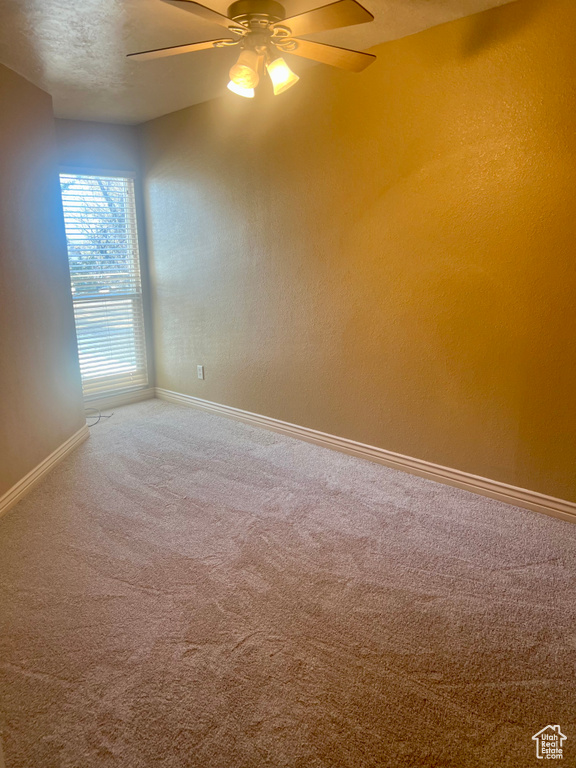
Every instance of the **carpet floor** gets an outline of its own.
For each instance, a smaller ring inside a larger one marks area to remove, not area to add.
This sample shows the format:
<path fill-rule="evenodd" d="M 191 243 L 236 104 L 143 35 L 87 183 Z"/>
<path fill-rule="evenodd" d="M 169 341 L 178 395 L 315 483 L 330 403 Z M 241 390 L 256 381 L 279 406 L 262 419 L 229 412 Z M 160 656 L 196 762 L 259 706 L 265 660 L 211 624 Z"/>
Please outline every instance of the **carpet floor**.
<path fill-rule="evenodd" d="M 154 400 L 123 408 L 91 429 L 91 437 L 0 522 L 0 709 L 6 768 L 369 768 L 373 766 L 512 767 L 537 766 L 534 734 L 548 724 L 559 724 L 565 736 L 563 764 L 576 765 L 576 526 L 216 416 Z"/>

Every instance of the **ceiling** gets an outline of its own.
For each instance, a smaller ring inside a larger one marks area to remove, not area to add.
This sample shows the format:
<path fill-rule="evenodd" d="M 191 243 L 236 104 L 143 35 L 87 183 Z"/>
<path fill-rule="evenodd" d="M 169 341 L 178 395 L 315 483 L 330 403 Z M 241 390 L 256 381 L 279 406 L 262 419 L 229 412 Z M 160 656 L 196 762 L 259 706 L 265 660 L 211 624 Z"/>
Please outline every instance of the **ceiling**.
<path fill-rule="evenodd" d="M 226 93 L 227 71 L 237 55 L 237 49 L 215 49 L 150 61 L 131 61 L 124 57 L 130 52 L 227 36 L 223 28 L 198 18 L 188 11 L 159 0 L 0 0 L 0 61 L 51 94 L 57 117 L 124 123 L 138 123 Z M 375 22 L 309 36 L 319 41 L 362 50 L 380 43 L 403 37 L 442 23 L 510 2 L 505 0 L 360 0 L 375 16 Z M 288 16 L 322 5 L 322 0 L 288 0 L 284 3 Z M 220 13 L 226 13 L 228 0 L 203 0 Z M 290 64 L 297 73 L 308 64 L 302 59 L 293 58 Z"/>

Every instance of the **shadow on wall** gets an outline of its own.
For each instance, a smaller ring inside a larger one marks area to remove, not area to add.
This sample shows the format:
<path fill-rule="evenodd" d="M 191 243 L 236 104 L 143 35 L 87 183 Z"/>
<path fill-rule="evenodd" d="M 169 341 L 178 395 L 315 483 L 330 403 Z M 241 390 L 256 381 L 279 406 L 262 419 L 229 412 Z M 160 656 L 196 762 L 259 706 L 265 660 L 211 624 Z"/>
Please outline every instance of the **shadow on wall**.
<path fill-rule="evenodd" d="M 464 42 L 463 53 L 467 56 L 474 56 L 491 47 L 515 36 L 537 16 L 542 10 L 543 3 L 539 0 L 516 0 L 516 13 L 507 15 L 505 23 L 502 23 L 502 15 L 498 13 L 498 8 L 494 9 L 495 12 L 483 12 L 470 17 L 470 27 L 468 35 Z"/>
<path fill-rule="evenodd" d="M 445 45 L 446 39 L 442 34 L 434 35 L 434 27 L 419 34 L 416 38 L 424 37 L 425 43 L 422 47 L 422 63 L 434 67 L 478 56 L 518 37 L 524 28 L 528 28 L 535 19 L 542 14 L 545 3 L 540 0 L 516 0 L 514 2 L 465 17 L 458 22 L 461 32 L 449 45 Z M 514 12 L 502 12 L 510 6 L 514 6 Z"/>
<path fill-rule="evenodd" d="M 576 344 L 574 304 L 576 281 L 576 264 L 573 257 L 576 234 L 576 224 L 572 213 L 574 204 L 573 167 L 563 156 L 558 157 L 555 147 L 542 147 L 540 172 L 553 180 L 555 195 L 540 195 L 541 218 L 532 224 L 525 222 L 531 252 L 538 255 L 527 260 L 525 267 L 527 303 L 524 325 L 528 348 L 523 360 L 522 385 L 520 396 L 518 444 L 516 458 L 519 475 L 533 478 L 533 486 L 548 489 L 548 494 L 574 499 L 574 454 L 573 450 L 576 425 L 575 393 L 576 389 Z M 553 274 L 553 296 L 546 289 Z M 556 456 L 550 463 L 550 455 Z"/>

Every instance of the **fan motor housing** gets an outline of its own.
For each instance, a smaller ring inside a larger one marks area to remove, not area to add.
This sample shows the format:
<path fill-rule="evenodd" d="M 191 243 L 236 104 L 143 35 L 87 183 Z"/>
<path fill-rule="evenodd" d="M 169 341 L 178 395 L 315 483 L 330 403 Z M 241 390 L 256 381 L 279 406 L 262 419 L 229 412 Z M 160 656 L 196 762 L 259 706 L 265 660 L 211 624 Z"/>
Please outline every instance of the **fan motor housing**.
<path fill-rule="evenodd" d="M 266 26 L 283 20 L 286 16 L 284 7 L 279 3 L 274 0 L 238 0 L 230 5 L 227 11 L 227 16 L 234 21 L 241 23 L 246 22 L 250 24 L 255 22 L 257 26 L 261 25 Z"/>

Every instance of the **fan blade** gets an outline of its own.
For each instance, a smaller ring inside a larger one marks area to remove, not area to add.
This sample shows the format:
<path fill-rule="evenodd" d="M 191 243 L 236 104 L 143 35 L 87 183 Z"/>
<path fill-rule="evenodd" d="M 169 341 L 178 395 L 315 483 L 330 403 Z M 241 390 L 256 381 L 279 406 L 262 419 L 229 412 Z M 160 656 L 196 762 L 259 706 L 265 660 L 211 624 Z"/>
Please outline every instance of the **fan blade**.
<path fill-rule="evenodd" d="M 193 0 L 163 0 L 171 5 L 188 11 L 208 21 L 227 28 L 236 27 L 236 28 L 243 26 L 220 13 L 198 3 Z"/>
<path fill-rule="evenodd" d="M 375 55 L 357 51 L 305 40 L 294 40 L 297 44 L 297 48 L 288 52 L 294 55 L 320 62 L 326 64 L 355 72 L 359 72 L 363 70 L 368 66 L 376 59 Z"/>
<path fill-rule="evenodd" d="M 277 23 L 281 26 L 287 26 L 291 31 L 291 37 L 294 37 L 372 21 L 374 16 L 354 0 L 338 0 L 338 1 L 289 18 Z"/>
<path fill-rule="evenodd" d="M 128 54 L 127 57 L 137 58 L 141 60 L 152 59 L 203 50 L 215 47 L 219 44 L 225 43 L 227 45 L 231 45 L 237 41 L 230 39 L 217 39 L 182 45 L 173 46 Z"/>

